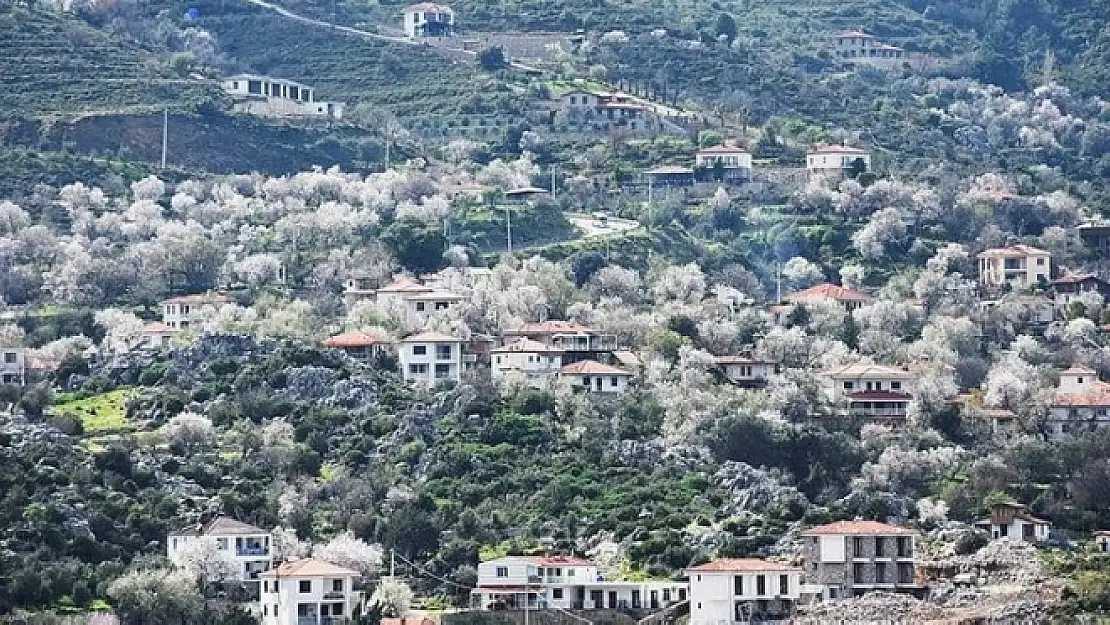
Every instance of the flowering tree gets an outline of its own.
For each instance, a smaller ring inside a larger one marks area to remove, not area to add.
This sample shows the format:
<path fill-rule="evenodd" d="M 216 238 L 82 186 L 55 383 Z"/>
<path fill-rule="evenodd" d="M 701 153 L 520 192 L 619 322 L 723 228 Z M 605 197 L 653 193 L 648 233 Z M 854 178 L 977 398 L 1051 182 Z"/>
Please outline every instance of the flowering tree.
<path fill-rule="evenodd" d="M 322 560 L 359 572 L 365 580 L 377 577 L 381 569 L 383 553 L 379 546 L 371 545 L 357 538 L 350 531 L 339 534 L 325 545 L 318 545 L 313 548 L 313 557 Z"/>
<path fill-rule="evenodd" d="M 382 615 L 394 618 L 404 618 L 410 611 L 414 594 L 411 588 L 405 583 L 393 580 L 381 582 L 370 599 L 370 604 L 377 606 L 382 610 Z"/>

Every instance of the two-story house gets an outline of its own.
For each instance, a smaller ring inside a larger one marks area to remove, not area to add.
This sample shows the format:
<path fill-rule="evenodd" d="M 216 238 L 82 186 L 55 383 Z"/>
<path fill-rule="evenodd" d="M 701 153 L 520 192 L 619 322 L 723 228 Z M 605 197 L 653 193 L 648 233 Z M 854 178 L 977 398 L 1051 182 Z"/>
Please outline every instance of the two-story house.
<path fill-rule="evenodd" d="M 988 532 L 992 539 L 1007 538 L 1029 542 L 1040 542 L 1049 539 L 1050 523 L 1046 520 L 1031 515 L 1025 505 L 1013 501 L 995 503 L 991 508 L 990 516 L 974 521 L 975 526 Z"/>
<path fill-rule="evenodd" d="M 829 178 L 834 179 L 841 178 L 852 172 L 863 172 L 871 170 L 871 157 L 868 151 L 858 148 L 841 145 L 829 145 L 817 147 L 806 154 L 806 170 L 811 178 Z"/>
<path fill-rule="evenodd" d="M 869 295 L 841 286 L 827 283 L 823 283 L 785 295 L 784 300 L 790 304 L 795 305 L 817 302 L 832 302 L 840 305 L 850 312 L 868 303 L 871 299 Z"/>
<path fill-rule="evenodd" d="M 618 349 L 617 338 L 613 335 L 603 333 L 596 329 L 565 320 L 551 320 L 537 323 L 527 323 L 515 329 L 503 331 L 502 336 L 503 343 L 508 343 L 524 337 L 563 351 L 562 361 L 564 365 L 587 359 L 607 363 L 611 361 L 613 352 Z"/>
<path fill-rule="evenodd" d="M 687 599 L 688 583 L 661 580 L 643 581 L 606 580 L 595 564 L 579 558 L 563 556 L 508 556 L 480 563 L 478 567 L 478 583 L 472 594 L 476 603 L 484 610 L 551 608 L 584 610 L 609 609 L 658 610 Z"/>
<path fill-rule="evenodd" d="M 145 325 L 141 330 L 138 338 L 140 349 L 146 349 L 155 350 L 169 347 L 172 339 L 180 332 L 163 323 L 154 322 Z"/>
<path fill-rule="evenodd" d="M 403 15 L 403 27 L 405 36 L 414 39 L 426 37 L 444 37 L 453 35 L 455 28 L 455 15 L 453 10 L 447 6 L 429 2 L 423 2 L 404 7 Z"/>
<path fill-rule="evenodd" d="M 835 599 L 859 596 L 873 590 L 881 590 L 919 594 L 922 590 L 915 577 L 915 532 L 910 529 L 873 521 L 858 520 L 837 522 L 812 528 L 803 532 L 806 582 L 824 587 L 823 599 Z"/>
<path fill-rule="evenodd" d="M 768 620 L 781 620 L 791 617 L 800 596 L 802 569 L 757 558 L 715 560 L 686 570 L 690 587 L 690 625 L 737 625 Z"/>
<path fill-rule="evenodd" d="M 1051 273 L 1051 253 L 1028 245 L 1016 244 L 1007 247 L 987 249 L 977 255 L 980 284 L 986 287 L 996 287 L 1009 286 L 1016 289 L 1026 288 L 1049 280 Z"/>
<path fill-rule="evenodd" d="M 380 308 L 400 312 L 409 317 L 420 320 L 425 320 L 433 313 L 445 311 L 465 298 L 462 296 L 428 286 L 406 276 L 402 276 L 396 279 L 388 285 L 375 290 L 375 302 Z"/>
<path fill-rule="evenodd" d="M 190 549 L 193 542 L 202 540 L 215 542 L 215 553 L 233 569 L 237 572 L 237 581 L 257 581 L 262 573 L 270 569 L 273 562 L 270 533 L 258 527 L 227 517 L 218 517 L 198 528 L 169 534 L 167 538 L 167 555 L 172 564 L 179 566 Z"/>
<path fill-rule="evenodd" d="M 1110 283 L 1093 273 L 1085 272 L 1069 273 L 1052 281 L 1053 300 L 1057 310 L 1065 311 L 1070 303 L 1083 293 L 1096 293 L 1102 296 L 1105 300 L 1110 299 Z"/>
<path fill-rule="evenodd" d="M 1100 381 L 1097 372 L 1087 367 L 1074 366 L 1060 373 L 1058 386 L 1049 405 L 1049 413 L 1046 419 L 1046 428 L 1050 439 L 1059 440 L 1071 434 L 1092 431 L 1110 424 L 1110 384 Z"/>
<path fill-rule="evenodd" d="M 1104 554 L 1110 554 L 1110 531 L 1106 530 L 1096 530 L 1093 534 L 1095 545 L 1099 553 Z"/>
<path fill-rule="evenodd" d="M 196 325 L 204 320 L 222 306 L 231 303 L 232 299 L 225 295 L 214 293 L 178 296 L 167 299 L 162 302 L 162 323 L 174 330 L 184 330 Z"/>
<path fill-rule="evenodd" d="M 881 41 L 874 36 L 861 31 L 844 31 L 839 33 L 833 38 L 832 56 L 845 63 L 856 65 L 866 65 L 887 70 L 900 70 L 910 61 L 910 55 L 902 48 Z"/>
<path fill-rule="evenodd" d="M 404 379 L 416 385 L 431 387 L 444 382 L 459 382 L 464 368 L 462 349 L 463 341 L 456 337 L 436 332 L 423 332 L 406 337 L 400 341 L 398 356 Z"/>
<path fill-rule="evenodd" d="M 602 394 L 619 394 L 626 391 L 633 375 L 624 369 L 590 360 L 581 360 L 561 367 L 558 373 L 558 378 L 568 380 L 573 387 L 582 389 L 589 393 Z"/>
<path fill-rule="evenodd" d="M 346 332 L 331 337 L 324 341 L 324 346 L 333 349 L 337 349 L 344 352 L 353 359 L 360 362 L 369 362 L 377 356 L 393 352 L 395 341 L 383 329 L 366 329 Z"/>
<path fill-rule="evenodd" d="M 491 377 L 495 382 L 508 383 L 522 383 L 534 388 L 545 388 L 555 379 L 562 367 L 563 350 L 525 337 L 515 342 L 491 350 Z"/>
<path fill-rule="evenodd" d="M 261 625 L 344 625 L 353 621 L 361 602 L 361 592 L 354 589 L 355 580 L 360 576 L 357 572 L 321 560 L 305 559 L 286 562 L 262 575 L 260 600 Z"/>
<path fill-rule="evenodd" d="M 830 399 L 848 414 L 865 417 L 874 421 L 899 423 L 906 418 L 908 407 L 913 398 L 910 389 L 915 374 L 903 368 L 863 363 L 854 363 L 822 372 Z"/>
<path fill-rule="evenodd" d="M 222 82 L 223 90 L 234 100 L 234 109 L 239 112 L 270 117 L 318 117 L 334 119 L 341 119 L 345 106 L 343 102 L 320 101 L 315 98 L 315 91 L 312 87 L 290 80 L 250 74 L 238 74 L 229 77 Z"/>
<path fill-rule="evenodd" d="M 20 347 L 0 347 L 0 384 L 6 384 L 23 386 L 26 382 L 27 364 L 27 357 L 28 349 Z"/>
<path fill-rule="evenodd" d="M 753 159 L 752 154 L 743 148 L 723 145 L 719 145 L 698 150 L 695 155 L 695 167 L 706 172 L 709 177 L 716 179 L 716 174 L 720 173 L 720 179 L 732 181 L 750 179 L 753 168 Z"/>
<path fill-rule="evenodd" d="M 773 362 L 760 360 L 745 356 L 718 356 L 714 358 L 726 379 L 740 387 L 747 388 L 762 388 L 766 386 L 770 378 L 776 373 L 777 365 Z"/>

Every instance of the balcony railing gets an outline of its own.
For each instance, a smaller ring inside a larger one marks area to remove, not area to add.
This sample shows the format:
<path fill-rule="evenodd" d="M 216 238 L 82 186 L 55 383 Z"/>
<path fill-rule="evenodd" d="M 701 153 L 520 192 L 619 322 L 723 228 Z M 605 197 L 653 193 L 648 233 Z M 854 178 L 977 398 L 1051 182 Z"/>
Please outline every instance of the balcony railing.
<path fill-rule="evenodd" d="M 245 546 L 236 548 L 236 556 L 269 556 L 269 548 L 264 546 Z"/>
<path fill-rule="evenodd" d="M 340 599 L 344 599 L 345 595 L 343 591 L 336 591 L 335 590 L 324 593 L 323 598 L 329 600 Z"/>
<path fill-rule="evenodd" d="M 529 584 L 543 584 L 543 577 L 536 575 L 530 575 L 526 577 Z"/>

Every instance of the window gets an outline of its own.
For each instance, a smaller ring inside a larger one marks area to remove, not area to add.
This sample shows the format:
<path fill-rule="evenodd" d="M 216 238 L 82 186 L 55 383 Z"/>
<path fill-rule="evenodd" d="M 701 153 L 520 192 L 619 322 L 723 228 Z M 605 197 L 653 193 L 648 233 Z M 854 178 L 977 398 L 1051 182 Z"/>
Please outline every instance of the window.
<path fill-rule="evenodd" d="M 409 364 L 409 371 L 410 375 L 426 375 L 428 371 L 428 364 Z"/>
<path fill-rule="evenodd" d="M 264 609 L 263 614 L 265 616 L 263 617 L 268 616 L 268 607 L 270 607 L 266 604 L 264 604 L 263 607 Z"/>
<path fill-rule="evenodd" d="M 875 557 L 884 557 L 884 546 L 885 540 L 881 537 L 877 537 L 875 540 Z"/>
<path fill-rule="evenodd" d="M 17 354 L 14 352 L 4 352 L 4 362 L 7 364 L 12 364 L 16 363 L 17 359 Z"/>
<path fill-rule="evenodd" d="M 671 599 L 671 593 L 670 589 L 664 589 L 663 592 L 663 601 L 668 603 Z"/>
<path fill-rule="evenodd" d="M 276 593 L 279 592 L 279 582 L 280 581 L 276 580 L 272 582 L 272 592 Z M 276 612 L 276 606 L 275 608 L 275 614 Z"/>
<path fill-rule="evenodd" d="M 1044 266 L 1045 262 L 1045 259 L 1043 258 L 1038 258 L 1036 264 L 1039 266 Z"/>
<path fill-rule="evenodd" d="M 445 379 L 449 377 L 450 373 L 450 365 L 446 364 L 435 364 L 435 377 L 438 379 Z"/>
<path fill-rule="evenodd" d="M 902 563 L 898 565 L 898 577 L 899 575 L 898 583 L 903 584 L 912 584 L 914 581 L 914 568 L 912 564 L 906 563 Z"/>
<path fill-rule="evenodd" d="M 228 550 L 228 538 L 217 538 L 217 550 Z"/>
<path fill-rule="evenodd" d="M 303 594 L 304 593 L 310 593 L 312 584 L 311 580 L 301 580 L 299 583 L 299 592 Z"/>
<path fill-rule="evenodd" d="M 497 364 L 501 364 L 502 360 L 502 357 L 500 356 L 496 356 L 496 362 Z"/>
<path fill-rule="evenodd" d="M 885 562 L 878 562 L 875 569 L 876 577 L 876 583 L 886 583 L 887 579 L 887 566 Z"/>
<path fill-rule="evenodd" d="M 901 390 L 901 382 L 899 381 L 892 381 L 890 386 L 892 390 Z"/>
<path fill-rule="evenodd" d="M 265 580 L 263 582 L 263 592 L 269 592 L 269 582 Z M 267 606 L 264 606 L 264 610 L 265 608 Z"/>
<path fill-rule="evenodd" d="M 614 388 L 618 386 L 618 377 L 616 376 L 611 376 L 610 379 L 610 386 Z"/>
<path fill-rule="evenodd" d="M 412 353 L 414 356 L 418 355 L 422 356 L 427 354 L 426 346 L 422 345 L 417 345 L 412 347 Z"/>
<path fill-rule="evenodd" d="M 416 302 L 415 305 L 415 310 L 418 312 L 424 312 L 425 310 L 425 303 L 423 302 Z"/>
<path fill-rule="evenodd" d="M 276 603 L 272 605 L 272 613 L 276 616 L 278 613 L 278 603 L 277 605 Z"/>
<path fill-rule="evenodd" d="M 839 589 L 831 586 L 828 590 L 829 595 L 829 599 L 835 599 L 839 598 Z"/>
<path fill-rule="evenodd" d="M 449 307 L 449 302 L 435 302 L 434 309 L 438 311 L 441 310 L 447 310 Z"/>
<path fill-rule="evenodd" d="M 504 578 L 508 577 L 508 567 L 496 567 L 495 575 L 499 578 Z"/>
<path fill-rule="evenodd" d="M 844 390 L 853 390 L 854 388 L 854 382 L 850 381 L 845 381 L 844 383 L 843 381 L 843 386 Z"/>
<path fill-rule="evenodd" d="M 570 577 L 574 577 L 575 575 L 575 569 L 570 567 L 567 571 L 567 576 Z"/>
<path fill-rule="evenodd" d="M 897 540 L 897 551 L 898 557 L 912 557 L 912 543 L 910 538 L 906 537 L 899 537 Z"/>
<path fill-rule="evenodd" d="M 343 579 L 337 579 L 333 580 L 332 589 L 335 592 L 343 592 Z"/>
<path fill-rule="evenodd" d="M 766 575 L 756 575 L 756 588 L 758 596 L 762 596 L 766 594 Z"/>
<path fill-rule="evenodd" d="M 1082 377 L 1078 377 L 1077 379 L 1077 383 L 1079 384 L 1083 384 L 1084 382 L 1084 378 Z"/>
<path fill-rule="evenodd" d="M 859 537 L 853 537 L 853 553 L 854 557 L 862 557 L 864 549 L 863 544 L 863 538 Z"/>
<path fill-rule="evenodd" d="M 780 575 L 779 584 L 779 595 L 789 595 L 789 576 L 784 574 Z"/>
<path fill-rule="evenodd" d="M 743 585 L 743 575 L 738 575 L 734 577 L 734 595 L 740 596 L 744 594 Z"/>
<path fill-rule="evenodd" d="M 553 588 L 552 591 L 552 599 L 563 599 L 563 588 Z"/>
<path fill-rule="evenodd" d="M 865 581 L 864 568 L 863 563 L 853 563 L 853 582 L 857 583 L 861 583 Z"/>
<path fill-rule="evenodd" d="M 343 616 L 344 609 L 344 605 L 341 603 L 334 603 L 331 607 L 332 616 L 336 616 L 338 617 Z"/>
<path fill-rule="evenodd" d="M 173 538 L 172 541 L 172 546 L 175 551 L 178 547 L 178 540 L 177 538 Z"/>
<path fill-rule="evenodd" d="M 436 345 L 436 355 L 437 359 L 442 360 L 448 360 L 452 358 L 452 354 L 453 350 L 451 345 Z"/>

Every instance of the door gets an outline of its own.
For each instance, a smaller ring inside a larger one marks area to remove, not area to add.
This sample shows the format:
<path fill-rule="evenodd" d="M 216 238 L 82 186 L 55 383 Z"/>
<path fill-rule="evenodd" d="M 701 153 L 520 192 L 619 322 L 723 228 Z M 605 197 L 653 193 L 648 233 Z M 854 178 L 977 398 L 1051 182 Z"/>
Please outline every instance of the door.
<path fill-rule="evenodd" d="M 600 609 L 604 607 L 603 591 L 599 590 L 590 590 L 590 598 L 592 605 L 593 609 Z"/>
<path fill-rule="evenodd" d="M 658 591 L 652 590 L 650 593 L 650 609 L 658 609 L 659 607 Z"/>
<path fill-rule="evenodd" d="M 617 591 L 608 591 L 608 605 L 609 609 L 617 609 Z"/>
<path fill-rule="evenodd" d="M 641 606 L 641 594 L 639 590 L 632 590 L 631 597 L 631 607 L 634 609 L 639 609 Z"/>

